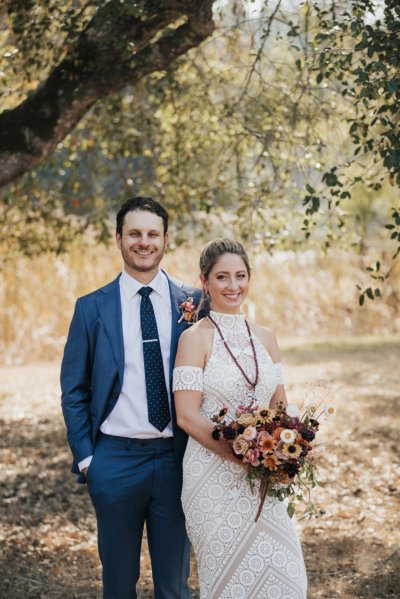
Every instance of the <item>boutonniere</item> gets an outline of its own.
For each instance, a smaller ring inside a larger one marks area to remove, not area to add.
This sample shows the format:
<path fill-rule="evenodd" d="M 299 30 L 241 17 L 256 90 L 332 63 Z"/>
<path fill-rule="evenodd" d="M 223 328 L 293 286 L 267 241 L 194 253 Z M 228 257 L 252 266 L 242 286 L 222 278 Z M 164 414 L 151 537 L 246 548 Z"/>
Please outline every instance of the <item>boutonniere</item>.
<path fill-rule="evenodd" d="M 195 316 L 196 311 L 196 307 L 194 303 L 194 297 L 188 297 L 179 305 L 179 309 L 181 312 L 181 316 L 178 321 L 178 325 L 183 320 L 190 324 L 193 324 L 193 320 Z"/>

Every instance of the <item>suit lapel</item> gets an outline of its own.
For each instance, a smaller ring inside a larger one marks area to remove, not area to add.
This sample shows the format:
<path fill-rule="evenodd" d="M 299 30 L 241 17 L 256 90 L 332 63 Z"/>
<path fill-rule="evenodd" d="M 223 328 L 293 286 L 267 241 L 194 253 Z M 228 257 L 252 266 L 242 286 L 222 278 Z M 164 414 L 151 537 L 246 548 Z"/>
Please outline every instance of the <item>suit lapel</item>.
<path fill-rule="evenodd" d="M 170 279 L 167 274 L 170 289 L 171 307 L 171 316 L 172 320 L 171 327 L 170 361 L 170 377 L 172 375 L 179 337 L 186 327 L 186 323 L 183 319 L 178 325 L 181 315 L 179 309 L 179 305 L 186 299 L 186 295 L 183 290 L 183 284 L 179 285 Z"/>
<path fill-rule="evenodd" d="M 124 348 L 122 322 L 122 315 L 119 280 L 119 275 L 114 281 L 101 290 L 102 293 L 96 299 L 97 306 L 108 337 L 110 342 L 118 370 L 121 384 L 122 385 L 124 370 Z"/>

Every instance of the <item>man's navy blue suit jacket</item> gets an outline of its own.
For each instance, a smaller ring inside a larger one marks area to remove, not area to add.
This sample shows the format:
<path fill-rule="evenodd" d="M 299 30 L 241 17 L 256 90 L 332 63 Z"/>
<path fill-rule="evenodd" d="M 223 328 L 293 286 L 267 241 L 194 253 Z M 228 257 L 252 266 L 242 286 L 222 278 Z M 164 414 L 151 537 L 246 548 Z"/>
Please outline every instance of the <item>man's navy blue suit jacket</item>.
<path fill-rule="evenodd" d="M 121 391 L 124 373 L 124 351 L 119 275 L 113 282 L 77 300 L 64 352 L 61 369 L 62 408 L 67 430 L 68 441 L 73 455 L 72 472 L 79 474 L 78 463 L 93 453 L 99 428 L 114 407 Z M 178 306 L 191 295 L 197 305 L 201 295 L 201 290 L 190 287 L 167 276 L 170 288 L 172 321 L 170 355 L 170 385 L 179 337 L 188 325 L 183 319 L 178 325 L 181 314 Z M 187 434 L 177 426 L 174 403 L 172 395 L 172 414 L 175 452 L 179 463 L 181 463 L 186 445 Z M 81 472 L 77 482 L 85 482 L 85 477 Z"/>

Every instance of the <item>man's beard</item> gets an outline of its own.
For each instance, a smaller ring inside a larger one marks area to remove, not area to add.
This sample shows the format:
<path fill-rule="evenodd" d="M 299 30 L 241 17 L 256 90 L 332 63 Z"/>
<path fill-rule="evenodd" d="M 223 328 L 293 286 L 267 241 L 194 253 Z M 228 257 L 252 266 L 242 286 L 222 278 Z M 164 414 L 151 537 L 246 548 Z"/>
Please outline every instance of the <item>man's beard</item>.
<path fill-rule="evenodd" d="M 135 264 L 136 265 L 130 264 L 128 262 L 128 266 L 138 272 L 149 272 L 155 269 L 156 266 L 160 263 L 154 264 L 150 267 L 140 267 Z"/>
<path fill-rule="evenodd" d="M 152 264 L 148 266 L 141 266 L 136 263 L 132 258 L 130 254 L 123 248 L 121 248 L 121 254 L 124 261 L 127 266 L 133 270 L 140 272 L 150 272 L 156 269 L 159 265 L 163 257 L 165 249 L 165 245 L 156 256 Z"/>

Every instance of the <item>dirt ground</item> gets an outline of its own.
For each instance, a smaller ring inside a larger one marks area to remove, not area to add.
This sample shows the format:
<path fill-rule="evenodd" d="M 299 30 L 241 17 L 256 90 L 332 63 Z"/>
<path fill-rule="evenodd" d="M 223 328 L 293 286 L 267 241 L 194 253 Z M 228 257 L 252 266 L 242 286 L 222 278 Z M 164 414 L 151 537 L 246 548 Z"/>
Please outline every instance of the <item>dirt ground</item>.
<path fill-rule="evenodd" d="M 309 580 L 309 599 L 400 599 L 400 456 L 399 452 L 400 342 L 366 341 L 358 345 L 356 341 L 342 349 L 339 344 L 332 346 L 299 347 L 286 353 L 284 363 L 287 392 L 290 400 L 299 402 L 308 395 L 326 395 L 337 404 L 337 416 L 324 425 L 322 437 L 338 441 L 335 452 L 322 459 L 320 476 L 327 484 L 314 492 L 315 501 L 328 512 L 323 519 L 299 522 Z M 77 485 L 69 472 L 70 460 L 60 408 L 58 380 L 59 364 L 55 363 L 0 368 L 1 469 L 0 540 L 0 599 L 96 599 L 101 597 L 100 570 L 96 546 L 96 524 L 85 486 Z M 150 567 L 145 542 L 142 554 L 142 572 L 139 595 L 142 599 L 152 597 Z M 198 597 L 197 576 L 193 562 L 191 581 L 194 599 Z"/>

